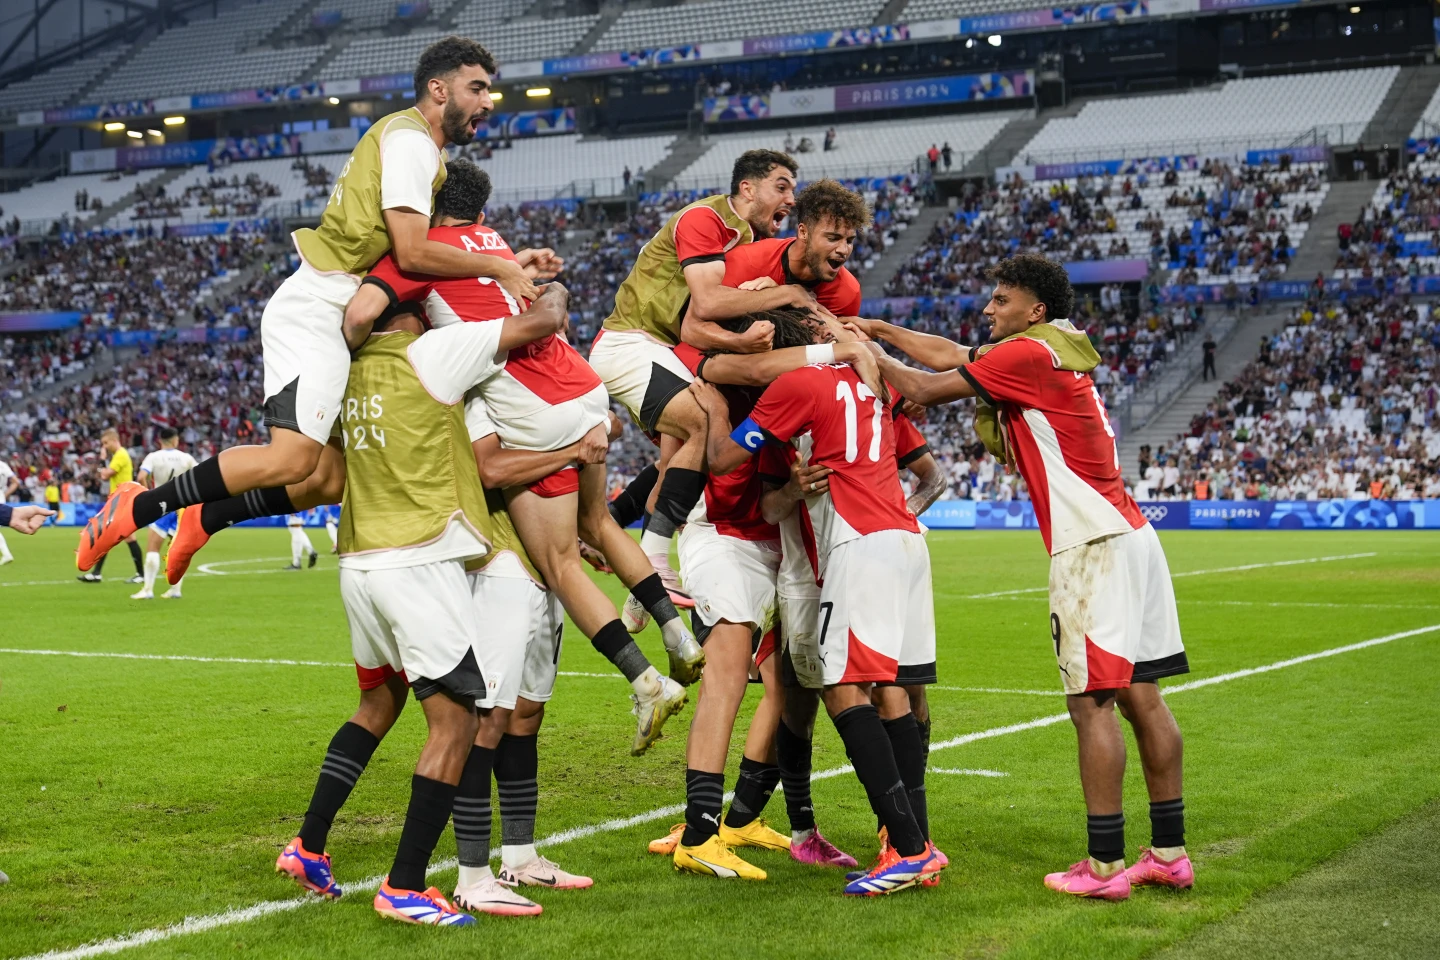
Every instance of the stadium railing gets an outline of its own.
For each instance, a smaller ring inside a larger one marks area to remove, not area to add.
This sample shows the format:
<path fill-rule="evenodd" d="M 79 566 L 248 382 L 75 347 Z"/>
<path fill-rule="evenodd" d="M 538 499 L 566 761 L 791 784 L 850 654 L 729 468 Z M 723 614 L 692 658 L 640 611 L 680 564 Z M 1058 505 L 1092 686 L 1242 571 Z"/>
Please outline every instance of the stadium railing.
<path fill-rule="evenodd" d="M 1333 124 L 1313 127 L 1299 135 L 1226 138 L 1188 138 L 1125 144 L 1120 146 L 1032 151 L 1022 151 L 1014 162 L 1029 165 L 1042 165 L 1097 162 L 1113 160 L 1120 154 L 1126 157 L 1156 157 L 1176 155 L 1217 156 L 1243 156 L 1251 150 L 1270 150 L 1291 147 L 1352 143 L 1358 141 L 1367 124 Z"/>

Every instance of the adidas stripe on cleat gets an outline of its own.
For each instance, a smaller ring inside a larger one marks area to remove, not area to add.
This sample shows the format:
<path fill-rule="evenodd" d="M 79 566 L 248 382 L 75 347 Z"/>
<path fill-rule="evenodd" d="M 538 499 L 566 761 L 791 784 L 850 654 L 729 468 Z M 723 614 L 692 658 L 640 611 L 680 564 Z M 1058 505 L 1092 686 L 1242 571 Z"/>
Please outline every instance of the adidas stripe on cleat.
<path fill-rule="evenodd" d="M 422 892 L 395 889 L 390 886 L 387 878 L 381 885 L 375 896 L 373 903 L 374 908 L 381 916 L 412 924 L 444 926 L 468 926 L 476 924 L 475 918 L 458 910 L 445 899 L 438 889 L 432 887 Z"/>
<path fill-rule="evenodd" d="M 300 838 L 296 837 L 286 846 L 277 859 L 275 866 L 276 872 L 288 875 L 304 888 L 329 899 L 339 898 L 343 893 L 333 878 L 329 853 L 313 854 L 303 849 Z"/>
<path fill-rule="evenodd" d="M 914 885 L 924 877 L 936 870 L 934 854 L 928 844 L 926 849 L 919 854 L 909 857 L 902 857 L 891 847 L 887 847 L 873 868 L 862 876 L 847 883 L 843 893 L 856 896 L 876 896 L 894 893 Z"/>
<path fill-rule="evenodd" d="M 105 555 L 136 530 L 133 518 L 133 500 L 146 489 L 141 484 L 131 481 L 119 485 L 100 510 L 86 525 L 82 532 L 76 554 L 78 570 L 88 571 Z"/>

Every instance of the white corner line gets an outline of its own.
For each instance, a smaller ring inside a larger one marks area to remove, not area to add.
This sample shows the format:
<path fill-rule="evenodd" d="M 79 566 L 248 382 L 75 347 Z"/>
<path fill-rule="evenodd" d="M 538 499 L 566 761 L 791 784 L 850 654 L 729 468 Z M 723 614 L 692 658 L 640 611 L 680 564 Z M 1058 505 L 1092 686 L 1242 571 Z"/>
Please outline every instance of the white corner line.
<path fill-rule="evenodd" d="M 977 776 L 991 778 L 999 778 L 1006 777 L 1010 774 L 1005 772 L 982 769 L 950 768 L 943 768 L 931 767 L 926 770 L 929 774 Z"/>
<path fill-rule="evenodd" d="M 251 906 L 198 917 L 188 917 L 177 923 L 120 936 L 65 950 L 55 950 L 25 957 L 19 960 L 74 960 L 110 954 L 192 933 L 199 933 L 322 902 L 316 897 L 262 901 Z M 1389 643 L 1398 640 L 1440 631 L 1440 624 L 1434 624 L 1296 657 L 1261 666 L 1234 671 L 1165 688 L 1166 695 L 1197 689 Z M 552 846 L 605 833 L 613 832 L 683 814 L 684 805 L 671 805 L 636 815 L 567 829 L 537 841 L 536 846 Z M 1069 719 L 1068 713 L 1059 713 L 1023 722 L 962 735 L 932 745 L 931 752 L 1016 733 L 1050 726 Z M 846 765 L 812 774 L 812 781 L 830 779 L 852 771 L 852 767 Z M 378 876 L 344 885 L 361 891 L 377 887 L 382 878 Z M 456 867 L 456 861 L 452 859 L 431 865 L 429 873 L 434 874 Z"/>

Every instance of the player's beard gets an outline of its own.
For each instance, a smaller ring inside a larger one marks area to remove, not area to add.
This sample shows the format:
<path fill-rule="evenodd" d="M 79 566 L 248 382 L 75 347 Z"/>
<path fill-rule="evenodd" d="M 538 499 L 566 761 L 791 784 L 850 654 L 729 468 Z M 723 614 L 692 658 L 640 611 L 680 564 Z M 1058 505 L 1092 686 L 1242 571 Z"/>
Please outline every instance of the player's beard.
<path fill-rule="evenodd" d="M 462 146 L 466 145 L 472 142 L 476 134 L 470 127 L 471 115 L 460 109 L 454 101 L 448 101 L 445 106 L 442 114 L 441 123 L 442 130 L 448 142 Z"/>

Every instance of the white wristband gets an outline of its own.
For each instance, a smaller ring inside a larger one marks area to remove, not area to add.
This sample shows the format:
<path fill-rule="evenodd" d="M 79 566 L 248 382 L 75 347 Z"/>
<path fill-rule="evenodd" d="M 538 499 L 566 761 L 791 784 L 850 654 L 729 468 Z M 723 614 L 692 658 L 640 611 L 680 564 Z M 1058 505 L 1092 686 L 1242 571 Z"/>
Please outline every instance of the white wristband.
<path fill-rule="evenodd" d="M 805 346 L 806 365 L 817 364 L 831 364 L 835 362 L 835 350 L 833 342 L 825 344 L 816 344 Z"/>

